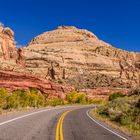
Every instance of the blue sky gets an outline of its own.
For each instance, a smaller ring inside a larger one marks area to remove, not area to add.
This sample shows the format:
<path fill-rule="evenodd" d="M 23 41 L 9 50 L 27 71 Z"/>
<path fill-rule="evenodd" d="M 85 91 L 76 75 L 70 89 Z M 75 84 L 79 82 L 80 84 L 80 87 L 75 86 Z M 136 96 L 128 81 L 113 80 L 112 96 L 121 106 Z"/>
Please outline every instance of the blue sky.
<path fill-rule="evenodd" d="M 140 52 L 140 0 L 0 0 L 0 20 L 5 26 L 9 26 L 14 30 L 15 34 L 15 38 L 19 45 L 25 45 L 34 37 L 43 32 L 55 29 L 57 26 L 64 25 L 70 25 L 75 26 L 80 28 L 84 28 L 89 30 L 96 34 L 99 38 L 113 45 L 113 46 L 127 50 Z"/>

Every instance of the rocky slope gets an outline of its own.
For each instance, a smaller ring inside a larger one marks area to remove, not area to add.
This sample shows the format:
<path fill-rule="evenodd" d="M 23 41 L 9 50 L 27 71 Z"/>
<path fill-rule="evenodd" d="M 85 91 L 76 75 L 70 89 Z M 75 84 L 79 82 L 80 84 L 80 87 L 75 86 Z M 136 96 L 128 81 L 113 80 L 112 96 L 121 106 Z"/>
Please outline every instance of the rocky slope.
<path fill-rule="evenodd" d="M 140 84 L 140 54 L 138 53 L 130 52 L 119 49 L 113 47 L 109 44 L 102 41 L 92 33 L 86 30 L 81 29 L 71 26 L 61 26 L 54 30 L 49 32 L 46 32 L 36 37 L 29 43 L 27 47 L 22 48 L 18 49 L 15 46 L 14 36 L 14 32 L 9 28 L 5 28 L 0 24 L 0 87 L 4 87 L 10 90 L 14 90 L 18 88 L 29 89 L 27 88 L 33 87 L 37 88 L 43 92 L 48 93 L 50 98 L 56 96 L 63 98 L 65 98 L 66 93 L 75 88 L 87 93 L 89 97 L 103 98 L 107 98 L 110 93 L 119 91 L 127 94 L 128 88 L 129 88 Z"/>
<path fill-rule="evenodd" d="M 35 88 L 39 90 L 43 93 L 48 95 L 48 98 L 57 97 L 59 97 L 63 99 L 65 98 L 65 93 L 67 93 L 74 89 L 73 88 L 73 87 L 65 85 L 66 86 L 61 86 L 53 83 L 47 80 L 40 78 L 34 77 L 30 75 L 17 72 L 10 71 L 6 71 L 0 70 L 0 87 L 6 88 L 7 89 L 11 91 L 18 89 L 22 89 L 27 90 L 30 88 Z"/>
<path fill-rule="evenodd" d="M 48 79 L 52 79 L 59 83 L 68 83 L 73 85 L 77 88 L 89 88 L 102 87 L 129 88 L 139 84 L 140 82 L 140 53 L 129 52 L 119 49 L 113 47 L 109 44 L 104 42 L 99 39 L 92 33 L 86 30 L 81 29 L 71 26 L 61 26 L 56 29 L 52 31 L 44 33 L 36 37 L 30 42 L 28 46 L 23 49 L 25 54 L 26 62 L 26 70 L 31 72 L 32 74 L 41 76 Z"/>
<path fill-rule="evenodd" d="M 30 88 L 36 88 L 42 92 L 43 93 L 48 95 L 48 98 L 59 97 L 63 99 L 64 97 L 65 99 L 65 94 L 74 89 L 73 88 L 73 87 L 66 85 L 61 85 L 55 84 L 52 82 L 48 80 L 40 78 L 36 75 L 31 75 L 31 72 L 26 69 L 25 64 L 25 59 L 24 52 L 21 48 L 17 49 L 16 46 L 14 36 L 14 32 L 8 27 L 4 28 L 3 25 L 0 24 L 0 87 L 6 88 L 7 89 L 11 91 L 18 89 L 23 89 L 27 90 Z"/>

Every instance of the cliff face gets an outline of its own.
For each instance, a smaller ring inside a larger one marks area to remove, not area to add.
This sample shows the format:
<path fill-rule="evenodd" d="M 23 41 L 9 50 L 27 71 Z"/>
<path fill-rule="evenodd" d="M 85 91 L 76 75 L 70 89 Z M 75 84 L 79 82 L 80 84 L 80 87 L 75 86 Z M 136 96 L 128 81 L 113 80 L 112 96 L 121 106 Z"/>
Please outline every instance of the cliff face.
<path fill-rule="evenodd" d="M 1 24 L 0 26 L 0 58 L 1 62 L 3 60 L 8 60 L 15 59 L 14 56 L 15 58 L 15 53 L 14 55 L 16 48 L 14 38 L 14 33 L 11 29 L 7 27 L 8 28 L 4 28 Z"/>
<path fill-rule="evenodd" d="M 22 70 L 25 65 L 25 62 L 24 53 L 21 48 L 17 49 L 16 46 L 15 42 L 14 33 L 9 27 L 4 28 L 3 25 L 0 24 L 0 69 L 10 70 L 19 69 L 17 70 L 22 71 L 18 68 L 21 67 L 22 67 Z"/>
<path fill-rule="evenodd" d="M 52 79 L 58 82 L 63 83 L 69 83 L 79 88 L 107 87 L 128 88 L 132 87 L 139 84 L 140 76 L 139 72 L 140 70 L 140 54 L 138 53 L 130 52 L 115 48 L 110 45 L 99 39 L 92 33 L 86 30 L 81 29 L 71 26 L 60 26 L 55 30 L 48 32 L 46 32 L 34 38 L 24 50 L 26 61 L 26 69 L 32 73 L 32 74 L 39 75 L 45 78 Z"/>
<path fill-rule="evenodd" d="M 35 77 L 30 75 L 17 72 L 10 71 L 6 71 L 0 70 L 0 87 L 3 87 L 11 91 L 18 89 L 22 89 L 27 90 L 30 88 L 35 88 L 48 95 L 48 98 L 56 97 L 65 98 L 65 93 L 67 93 L 73 89 L 73 87 L 69 86 L 61 86 L 53 83 L 47 80 L 40 78 Z"/>
<path fill-rule="evenodd" d="M 140 53 L 130 52 L 115 48 L 101 40 L 92 33 L 86 30 L 81 29 L 71 26 L 61 26 L 54 30 L 49 32 L 46 32 L 36 37 L 30 42 L 28 46 L 21 49 L 16 49 L 15 44 L 13 31 L 9 28 L 5 28 L 0 25 L 0 87 L 4 87 L 10 90 L 14 90 L 18 88 L 27 89 L 31 87 L 37 88 L 43 92 L 48 94 L 51 99 L 54 95 L 65 99 L 65 93 L 67 93 L 73 89 L 76 88 L 87 93 L 89 97 L 107 98 L 110 93 L 120 91 L 127 93 L 128 89 L 126 89 L 140 84 Z M 50 80 L 55 82 L 55 85 L 52 81 L 51 83 Z"/>

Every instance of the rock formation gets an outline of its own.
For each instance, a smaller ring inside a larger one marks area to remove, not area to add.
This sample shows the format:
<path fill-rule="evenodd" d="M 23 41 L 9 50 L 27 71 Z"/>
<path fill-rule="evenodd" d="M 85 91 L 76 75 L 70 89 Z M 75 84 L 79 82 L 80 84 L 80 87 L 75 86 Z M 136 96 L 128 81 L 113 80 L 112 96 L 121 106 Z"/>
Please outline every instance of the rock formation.
<path fill-rule="evenodd" d="M 133 87 L 139 83 L 140 54 L 138 53 L 130 52 L 119 49 L 113 47 L 109 44 L 102 41 L 92 33 L 86 30 L 81 29 L 71 26 L 61 26 L 56 29 L 52 31 L 44 33 L 34 38 L 24 50 L 26 61 L 26 69 L 30 71 L 34 74 L 45 78 L 52 79 L 59 83 L 68 83 L 73 85 L 77 88 L 89 88 L 104 87 L 127 88 Z M 53 76 L 51 73 L 53 67 Z"/>
<path fill-rule="evenodd" d="M 8 28 L 4 28 L 3 25 L 0 24 L 0 60 L 9 60 L 14 59 L 15 55 L 14 53 L 15 53 L 16 48 L 14 38 L 14 33 L 11 29 L 7 27 Z"/>
<path fill-rule="evenodd" d="M 25 58 L 24 53 L 22 49 L 23 48 L 19 48 L 17 51 L 17 56 L 16 63 L 20 65 L 25 66 Z"/>
<path fill-rule="evenodd" d="M 140 84 L 140 53 L 130 52 L 115 48 L 101 40 L 92 33 L 86 30 L 81 29 L 71 26 L 61 26 L 54 30 L 49 32 L 46 32 L 34 38 L 26 47 L 17 49 L 16 50 L 13 31 L 9 28 L 4 28 L 1 24 L 0 26 L 0 87 L 4 87 L 10 90 L 14 90 L 18 88 L 27 89 L 31 87 L 34 87 L 45 93 L 49 93 L 49 98 L 56 96 L 63 98 L 65 98 L 65 93 L 66 93 L 75 88 L 81 91 L 85 91 L 89 97 L 96 97 L 107 98 L 111 92 L 127 92 L 129 88 Z"/>
<path fill-rule="evenodd" d="M 55 84 L 54 84 L 51 82 L 50 81 L 39 78 L 34 77 L 29 75 L 20 73 L 18 72 L 8 71 L 4 71 L 0 70 L 0 87 L 3 87 L 11 91 L 18 89 L 23 89 L 28 90 L 30 88 L 35 88 L 39 90 L 45 94 L 48 94 L 48 98 L 51 98 L 55 96 L 56 97 L 65 98 L 65 93 L 67 93 L 73 89 L 73 87 L 65 85 L 66 86 L 62 86 Z"/>
<path fill-rule="evenodd" d="M 14 32 L 8 27 L 4 28 L 3 25 L 0 24 L 0 69 L 4 69 L 8 70 L 15 69 L 20 69 L 17 67 L 24 67 L 25 65 L 25 60 L 24 53 L 21 48 L 17 49 L 16 46 L 14 36 Z"/>

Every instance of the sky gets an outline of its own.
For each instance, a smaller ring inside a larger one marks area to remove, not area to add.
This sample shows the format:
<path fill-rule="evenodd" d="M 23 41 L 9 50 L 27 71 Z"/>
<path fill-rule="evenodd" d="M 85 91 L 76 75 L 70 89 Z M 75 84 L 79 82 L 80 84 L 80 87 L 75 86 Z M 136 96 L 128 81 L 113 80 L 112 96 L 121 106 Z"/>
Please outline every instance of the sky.
<path fill-rule="evenodd" d="M 115 47 L 127 50 L 132 51 L 140 52 L 140 0 L 0 0 L 0 23 L 3 23 L 5 27 L 9 26 L 8 27 L 12 28 L 15 33 L 15 38 L 17 42 L 17 47 L 23 46 L 28 44 L 31 39 L 36 36 L 46 31 L 49 31 L 54 29 L 61 25 L 71 26 L 75 26 L 79 28 L 83 28 L 91 31 L 99 38 L 104 41 L 109 43 Z"/>

